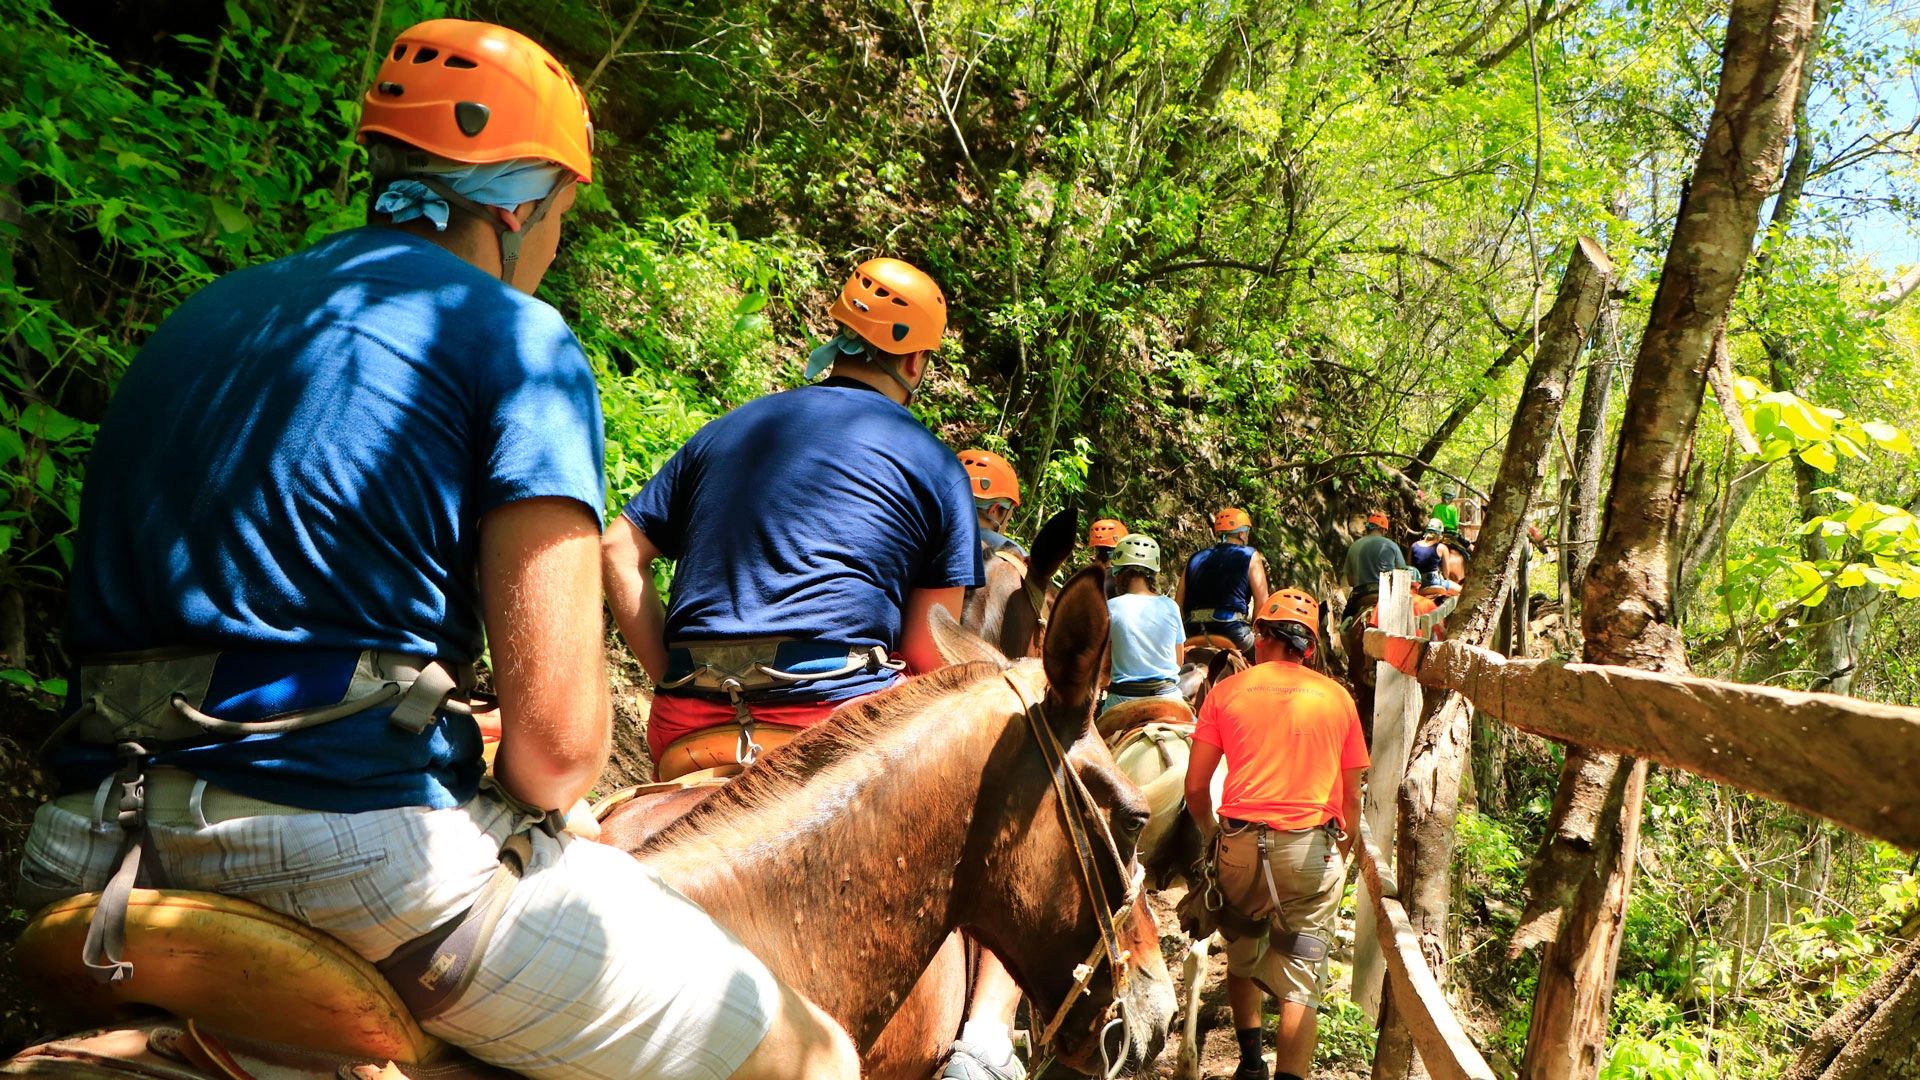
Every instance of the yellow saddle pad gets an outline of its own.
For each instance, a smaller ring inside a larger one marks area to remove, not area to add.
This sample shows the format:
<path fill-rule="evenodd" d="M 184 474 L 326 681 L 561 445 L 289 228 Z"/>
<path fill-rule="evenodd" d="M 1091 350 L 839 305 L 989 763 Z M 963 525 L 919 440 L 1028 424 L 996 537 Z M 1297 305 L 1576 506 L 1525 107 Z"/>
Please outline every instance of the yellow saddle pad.
<path fill-rule="evenodd" d="M 23 931 L 15 947 L 16 961 L 51 1011 L 74 1023 L 105 1027 L 149 1007 L 217 1029 L 244 1032 L 252 1039 L 354 1056 L 406 1062 L 429 1062 L 446 1052 L 445 1044 L 423 1032 L 380 971 L 335 938 L 248 901 L 212 893 L 136 888 L 129 903 L 124 954 L 134 972 L 119 984 L 100 984 L 80 963 L 82 946 L 99 894 L 84 894 L 47 906 Z"/>

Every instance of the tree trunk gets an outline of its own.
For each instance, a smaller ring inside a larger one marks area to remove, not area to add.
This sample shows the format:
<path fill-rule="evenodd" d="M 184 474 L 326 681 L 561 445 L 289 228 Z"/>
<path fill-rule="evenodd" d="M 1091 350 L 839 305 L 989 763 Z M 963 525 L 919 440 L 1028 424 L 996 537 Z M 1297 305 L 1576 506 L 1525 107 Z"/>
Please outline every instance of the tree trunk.
<path fill-rule="evenodd" d="M 1568 564 L 1571 595 L 1576 602 L 1583 594 L 1585 579 L 1597 539 L 1608 438 L 1607 415 L 1612 387 L 1620 360 L 1619 321 L 1622 298 L 1610 292 L 1603 305 L 1593 336 L 1592 358 L 1587 368 L 1576 426 L 1573 471 L 1572 515 L 1563 540 L 1562 559 Z M 1623 191 L 1610 200 L 1609 212 L 1616 218 L 1624 218 L 1628 203 Z M 1571 621 L 1575 610 L 1568 606 L 1563 617 Z"/>
<path fill-rule="evenodd" d="M 1761 208 L 1781 172 L 1813 29 L 1815 0 L 1734 0 L 1729 18 L 1719 90 L 1702 152 L 1680 209 L 1629 391 L 1604 527 L 1586 582 L 1582 616 L 1586 660 L 1674 673 L 1686 671 L 1685 644 L 1675 624 L 1672 579 L 1680 496 L 1716 332 L 1726 316 L 1752 248 Z M 1570 746 L 1546 842 L 1530 877 L 1532 895 L 1521 928 L 1556 928 L 1542 965 L 1522 1077 L 1535 1080 L 1596 1076 L 1600 1059 L 1637 833 L 1643 768 L 1627 760 Z"/>
<path fill-rule="evenodd" d="M 1612 263 L 1595 242 L 1583 238 L 1573 245 L 1555 302 L 1542 321 L 1539 340 L 1516 411 L 1479 543 L 1447 634 L 1450 639 L 1483 645 L 1493 636 L 1499 612 L 1511 592 L 1530 505 L 1545 471 L 1577 359 L 1595 322 L 1613 272 Z M 1403 902 L 1433 971 L 1444 971 L 1454 825 L 1470 733 L 1471 706 L 1462 695 L 1431 695 L 1413 740 L 1400 793 L 1400 825 L 1396 866 Z M 1378 1080 L 1426 1075 L 1413 1054 L 1411 1039 L 1390 998 L 1384 1011 L 1373 1076 Z M 1524 598 L 1518 598 L 1519 618 L 1524 618 Z"/>
<path fill-rule="evenodd" d="M 1781 1080 L 1920 1080 L 1920 942 L 1916 942 L 1869 988 L 1815 1031 Z"/>
<path fill-rule="evenodd" d="M 1772 249 L 1792 226 L 1812 164 L 1815 136 L 1806 121 L 1811 79 L 1802 79 L 1793 104 L 1794 143 L 1768 221 L 1768 237 L 1754 260 L 1755 274 L 1763 299 L 1772 276 Z M 1719 499 L 1710 517 L 1704 518 L 1682 558 L 1681 597 L 1688 597 L 1697 589 L 1706 567 L 1719 555 L 1726 536 L 1765 474 L 1749 467 L 1739 473 Z M 1774 390 L 1798 392 L 1795 382 L 1797 351 L 1791 341 L 1770 327 L 1777 325 L 1774 318 L 1766 319 L 1760 335 L 1768 360 Z M 1826 0 L 1816 0 L 1812 35 L 1808 50 L 1808 65 L 1817 49 L 1825 18 Z M 1717 342 L 1713 371 L 1725 368 L 1722 376 L 1730 388 L 1732 374 L 1723 339 Z M 1716 395 L 1727 409 L 1729 397 L 1716 383 Z M 1744 433 L 1744 425 L 1737 423 L 1737 412 L 1728 418 L 1738 434 Z M 1758 454 L 1758 448 L 1743 445 L 1749 454 Z M 1799 485 L 1802 490 L 1811 490 L 1802 476 Z M 1810 468 L 1796 463 L 1802 474 Z"/>

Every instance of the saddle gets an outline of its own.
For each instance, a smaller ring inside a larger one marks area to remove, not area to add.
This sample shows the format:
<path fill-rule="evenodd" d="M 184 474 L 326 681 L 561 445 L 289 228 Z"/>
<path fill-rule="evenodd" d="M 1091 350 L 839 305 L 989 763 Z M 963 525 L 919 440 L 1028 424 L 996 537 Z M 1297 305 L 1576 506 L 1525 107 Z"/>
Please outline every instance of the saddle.
<path fill-rule="evenodd" d="M 674 741 L 663 751 L 655 769 L 656 784 L 673 783 L 677 786 L 692 786 L 679 781 L 690 780 L 693 785 L 708 779 L 724 780 L 739 774 L 746 767 L 739 760 L 739 729 L 732 726 L 719 726 L 696 731 Z M 763 752 L 784 745 L 798 735 L 801 730 L 757 721 L 754 727 L 754 739 Z"/>
<path fill-rule="evenodd" d="M 1155 724 L 1181 725 L 1190 730 L 1197 721 L 1193 711 L 1184 699 L 1166 698 L 1144 698 L 1130 701 L 1114 706 L 1096 718 L 1097 729 L 1102 737 L 1116 752 L 1134 735 Z"/>
<path fill-rule="evenodd" d="M 1230 639 L 1222 635 L 1210 633 L 1189 636 L 1182 644 L 1181 649 L 1185 651 L 1200 650 L 1225 651 L 1239 651 L 1239 646 Z"/>
<path fill-rule="evenodd" d="M 335 938 L 248 901 L 212 893 L 136 888 L 129 901 L 124 955 L 138 968 L 135 976 L 116 983 L 98 982 L 76 962 L 99 894 L 79 895 L 44 908 L 23 931 L 14 949 L 22 974 L 42 990 L 42 1004 L 60 1020 L 98 1029 L 29 1048 L 5 1066 L 6 1075 L 97 1080 L 102 1071 L 161 1080 L 309 1080 L 318 1076 L 360 1080 L 509 1080 L 513 1074 L 482 1064 L 423 1031 L 391 985 L 375 967 Z"/>

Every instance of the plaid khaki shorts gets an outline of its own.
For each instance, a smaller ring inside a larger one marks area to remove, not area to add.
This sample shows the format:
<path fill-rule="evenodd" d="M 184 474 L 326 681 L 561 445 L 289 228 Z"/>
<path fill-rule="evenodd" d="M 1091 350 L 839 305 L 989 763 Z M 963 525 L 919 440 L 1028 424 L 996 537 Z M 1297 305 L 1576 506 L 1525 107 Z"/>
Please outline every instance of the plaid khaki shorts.
<path fill-rule="evenodd" d="M 1266 920 L 1267 934 L 1230 940 L 1227 951 L 1230 975 L 1252 979 L 1274 997 L 1311 1008 L 1318 1006 L 1326 983 L 1328 950 L 1333 940 L 1335 919 L 1344 889 L 1346 866 L 1336 846 L 1336 835 L 1326 827 L 1294 832 L 1268 829 L 1255 824 L 1233 829 L 1223 824 L 1217 856 L 1217 879 L 1224 901 L 1249 920 Z M 1266 872 L 1260 867 L 1260 834 L 1266 834 Z"/>

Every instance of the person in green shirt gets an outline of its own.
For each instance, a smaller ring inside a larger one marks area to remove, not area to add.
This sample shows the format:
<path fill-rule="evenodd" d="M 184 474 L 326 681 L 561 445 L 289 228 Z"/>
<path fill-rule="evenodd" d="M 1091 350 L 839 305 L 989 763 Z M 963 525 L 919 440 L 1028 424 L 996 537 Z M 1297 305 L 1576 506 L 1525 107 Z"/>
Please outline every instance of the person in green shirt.
<path fill-rule="evenodd" d="M 1445 531 L 1450 534 L 1458 534 L 1460 518 L 1458 505 L 1459 489 L 1454 486 L 1450 486 L 1443 491 L 1443 500 L 1432 508 L 1431 516 L 1440 521 Z"/>

